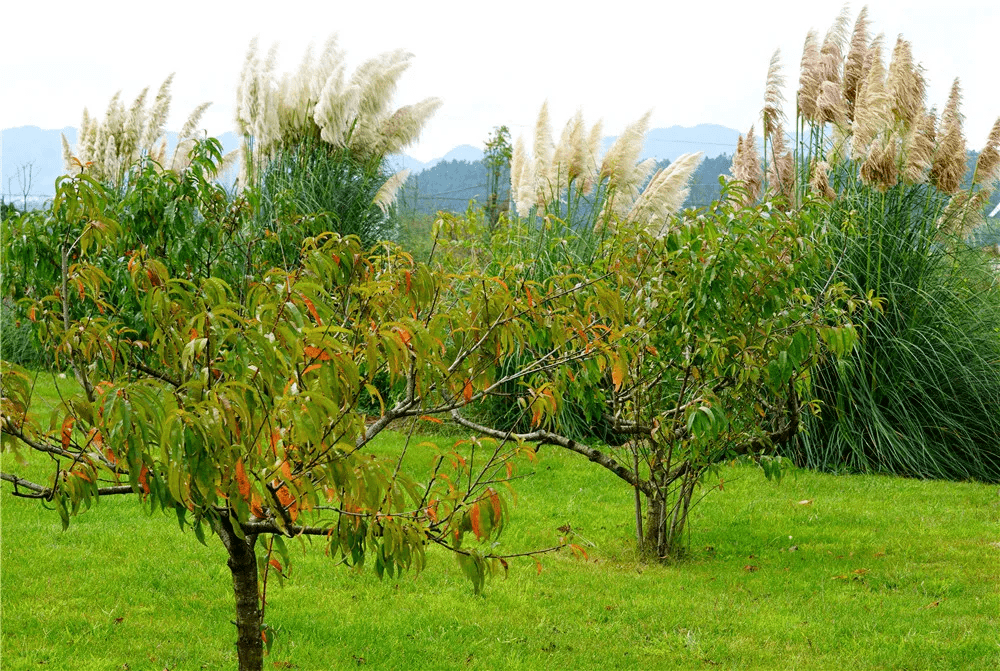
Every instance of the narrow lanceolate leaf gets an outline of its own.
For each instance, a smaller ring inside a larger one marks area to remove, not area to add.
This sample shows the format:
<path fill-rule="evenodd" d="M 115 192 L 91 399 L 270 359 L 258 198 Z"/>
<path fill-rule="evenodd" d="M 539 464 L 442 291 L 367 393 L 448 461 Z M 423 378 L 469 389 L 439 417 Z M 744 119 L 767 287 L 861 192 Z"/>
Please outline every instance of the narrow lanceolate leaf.
<path fill-rule="evenodd" d="M 76 420 L 74 416 L 70 415 L 65 418 L 62 424 L 61 431 L 61 441 L 63 449 L 68 449 L 71 441 L 73 427 Z"/>
<path fill-rule="evenodd" d="M 466 403 L 471 402 L 474 392 L 472 384 L 471 379 L 466 379 L 464 387 L 463 396 Z"/>
<path fill-rule="evenodd" d="M 624 379 L 624 364 L 620 359 L 616 359 L 612 365 L 612 380 L 616 391 L 620 390 Z"/>
<path fill-rule="evenodd" d="M 318 327 L 323 325 L 318 313 L 313 302 L 307 297 L 303 296 L 303 301 L 313 317 Z"/>
<path fill-rule="evenodd" d="M 472 530 L 478 541 L 482 538 L 481 519 L 481 513 L 479 503 L 472 504 L 470 511 L 470 521 Z"/>
<path fill-rule="evenodd" d="M 242 460 L 237 460 L 235 468 L 235 475 L 240 495 L 243 499 L 249 501 L 250 499 L 251 484 L 247 476 L 244 465 Z"/>

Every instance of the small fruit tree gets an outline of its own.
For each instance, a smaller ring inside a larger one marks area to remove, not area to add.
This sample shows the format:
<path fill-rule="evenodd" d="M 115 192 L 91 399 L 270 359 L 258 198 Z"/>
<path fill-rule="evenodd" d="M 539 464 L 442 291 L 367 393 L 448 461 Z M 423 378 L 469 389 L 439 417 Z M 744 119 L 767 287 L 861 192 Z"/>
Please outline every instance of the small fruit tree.
<path fill-rule="evenodd" d="M 453 454 L 440 453 L 430 477 L 418 482 L 401 468 L 406 452 L 379 456 L 369 443 L 395 421 L 444 415 L 476 401 L 498 386 L 596 355 L 586 343 L 607 337 L 599 318 L 582 318 L 570 278 L 553 278 L 535 300 L 546 312 L 539 315 L 494 275 L 431 270 L 388 242 L 365 250 L 357 238 L 328 233 L 303 240 L 295 263 L 275 268 L 258 261 L 266 246 L 246 237 L 243 205 L 219 206 L 218 186 L 205 177 L 220 157 L 212 140 L 206 153 L 195 147 L 192 166 L 178 174 L 136 167 L 127 182 L 132 195 L 116 201 L 88 174 L 61 180 L 51 210 L 18 219 L 5 239 L 5 293 L 19 296 L 21 307 L 53 354 L 56 366 L 74 371 L 81 391 L 64 399 L 47 428 L 32 410 L 32 373 L 3 363 L 0 426 L 4 448 L 52 459 L 52 477 L 36 483 L 11 472 L 0 475 L 16 496 L 47 501 L 68 525 L 73 515 L 106 496 L 137 496 L 150 510 L 171 513 L 203 543 L 214 533 L 227 550 L 235 600 L 240 670 L 261 669 L 266 628 L 259 585 L 269 571 L 286 571 L 285 539 L 305 535 L 323 538 L 330 554 L 356 566 L 369 561 L 380 576 L 423 566 L 429 543 L 451 548 L 478 592 L 487 573 L 505 563 L 485 546 L 503 530 L 506 506 L 504 483 L 511 477 L 513 457 L 530 449 L 521 444 L 478 438 Z M 559 349 L 498 376 L 496 363 L 519 348 L 541 321 L 572 334 Z M 149 207 L 145 242 L 126 232 L 120 220 L 141 210 L 139 199 Z M 240 251 L 227 262 L 206 263 L 198 254 L 219 249 Z M 213 242 L 206 247 L 174 245 L 173 235 Z M 377 376 L 387 377 L 393 397 L 384 399 L 373 382 Z M 361 410 L 373 405 L 381 408 L 374 419 Z M 32 240 L 32 255 L 16 246 Z"/>

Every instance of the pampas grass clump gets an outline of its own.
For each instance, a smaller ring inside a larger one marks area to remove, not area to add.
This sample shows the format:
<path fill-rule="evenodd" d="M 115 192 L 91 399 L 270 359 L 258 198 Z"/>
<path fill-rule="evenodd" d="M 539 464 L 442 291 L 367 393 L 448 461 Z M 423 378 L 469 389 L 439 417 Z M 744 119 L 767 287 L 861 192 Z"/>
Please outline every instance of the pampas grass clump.
<path fill-rule="evenodd" d="M 242 139 L 240 186 L 258 189 L 260 206 L 257 218 L 262 226 L 272 226 L 280 217 L 302 220 L 304 216 L 319 213 L 331 216 L 334 228 L 342 234 L 357 234 L 367 246 L 394 234 L 389 214 L 397 193 L 408 173 L 389 173 L 385 157 L 397 153 L 416 140 L 427 121 L 442 103 L 436 97 L 394 109 L 390 106 L 400 78 L 409 66 L 413 55 L 399 49 L 366 61 L 348 77 L 344 53 L 333 35 L 317 55 L 309 48 L 296 71 L 278 75 L 275 70 L 276 45 L 262 58 L 255 38 L 250 45 L 237 89 L 235 122 Z"/>
<path fill-rule="evenodd" d="M 794 208 L 818 196 L 830 202 L 825 238 L 830 262 L 816 282 L 844 282 L 864 302 L 853 319 L 860 334 L 858 345 L 848 360 L 819 370 L 815 383 L 821 402 L 792 454 L 801 464 L 832 470 L 878 470 L 914 476 L 1000 480 L 1000 283 L 988 257 L 970 243 L 970 234 L 983 220 L 984 210 L 1000 175 L 1000 119 L 994 127 L 970 180 L 966 181 L 966 139 L 962 128 L 961 91 L 956 79 L 939 117 L 926 101 L 926 81 L 909 42 L 899 37 L 885 66 L 883 36 L 870 37 L 867 9 L 861 10 L 848 39 L 846 14 L 842 13 L 821 44 L 815 31 L 807 36 L 802 55 L 793 134 L 785 135 L 778 93 L 777 53 L 769 68 L 764 106 L 763 161 L 766 167 L 762 191 Z M 757 184 L 751 135 L 747 135 L 734 159 L 733 172 L 753 194 Z"/>
<path fill-rule="evenodd" d="M 174 74 L 164 80 L 151 104 L 147 104 L 149 88 L 143 89 L 127 109 L 122 99 L 120 91 L 113 96 L 102 120 L 91 116 L 86 108 L 83 112 L 76 149 L 71 148 L 67 138 L 62 134 L 62 147 L 65 167 L 70 176 L 84 172 L 117 191 L 122 188 L 128 171 L 145 159 L 150 159 L 161 169 L 167 169 L 177 172 L 189 166 L 188 155 L 197 138 L 198 126 L 202 116 L 211 103 L 203 103 L 194 109 L 178 134 L 178 143 L 171 157 L 167 157 L 167 143 L 165 127 L 171 101 L 170 89 Z"/>

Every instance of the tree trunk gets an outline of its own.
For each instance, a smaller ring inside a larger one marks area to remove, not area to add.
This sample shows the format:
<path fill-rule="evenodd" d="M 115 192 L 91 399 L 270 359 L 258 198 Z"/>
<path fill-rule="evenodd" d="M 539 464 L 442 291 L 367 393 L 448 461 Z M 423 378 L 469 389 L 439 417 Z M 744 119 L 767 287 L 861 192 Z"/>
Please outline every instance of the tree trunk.
<path fill-rule="evenodd" d="M 686 522 L 697 479 L 685 474 L 680 484 L 672 494 L 666 488 L 662 489 L 656 488 L 646 499 L 647 506 L 645 539 L 642 550 L 647 556 L 662 560 L 679 556 L 682 551 L 683 532 Z"/>
<path fill-rule="evenodd" d="M 228 565 L 232 575 L 236 608 L 237 646 L 239 671 L 263 671 L 262 616 L 258 583 L 258 570 L 255 551 L 256 535 L 249 535 L 242 539 L 235 535 L 230 518 L 223 518 L 215 524 L 216 530 L 229 554 Z"/>

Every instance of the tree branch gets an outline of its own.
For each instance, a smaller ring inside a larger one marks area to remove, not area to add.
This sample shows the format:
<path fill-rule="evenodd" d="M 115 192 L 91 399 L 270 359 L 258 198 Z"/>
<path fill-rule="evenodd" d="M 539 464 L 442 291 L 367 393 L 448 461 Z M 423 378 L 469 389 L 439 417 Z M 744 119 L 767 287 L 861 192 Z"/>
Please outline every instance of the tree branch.
<path fill-rule="evenodd" d="M 461 416 L 457 410 L 452 410 L 451 415 L 455 422 L 464 427 L 490 437 L 504 441 L 513 439 L 524 442 L 534 442 L 540 445 L 549 444 L 559 446 L 587 457 L 591 461 L 602 466 L 633 486 L 648 494 L 652 491 L 650 483 L 640 478 L 638 474 L 615 460 L 613 456 L 585 444 L 545 430 L 539 430 L 529 433 L 520 434 L 511 432 L 505 432 L 475 423 Z"/>
<path fill-rule="evenodd" d="M 0 472 L 0 480 L 8 481 L 14 484 L 15 489 L 12 495 L 24 498 L 44 499 L 50 500 L 54 492 L 52 488 L 43 486 L 14 475 Z M 98 488 L 97 492 L 98 496 L 117 495 L 131 494 L 135 493 L 130 485 L 117 486 Z M 25 494 L 18 491 L 18 487 L 22 487 L 31 491 L 33 494 Z"/>

